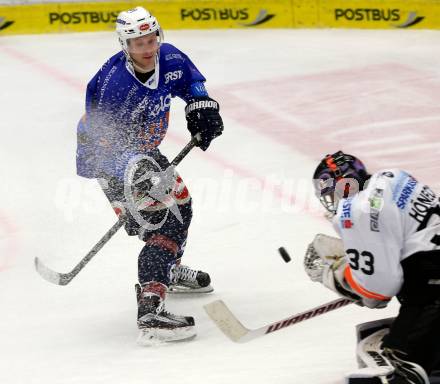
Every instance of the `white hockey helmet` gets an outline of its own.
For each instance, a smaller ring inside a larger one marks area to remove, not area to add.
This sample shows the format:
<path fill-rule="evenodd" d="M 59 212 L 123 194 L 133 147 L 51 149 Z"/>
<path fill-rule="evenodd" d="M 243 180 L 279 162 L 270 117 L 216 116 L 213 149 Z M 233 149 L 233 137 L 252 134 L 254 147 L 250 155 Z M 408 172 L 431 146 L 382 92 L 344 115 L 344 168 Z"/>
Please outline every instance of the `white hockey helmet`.
<path fill-rule="evenodd" d="M 138 7 L 125 11 L 120 12 L 116 21 L 116 29 L 122 49 L 127 55 L 128 51 L 128 47 L 127 42 L 129 39 L 147 35 L 152 33 L 156 33 L 159 45 L 163 40 L 163 32 L 156 18 L 148 11 L 142 7 L 138 6 Z"/>

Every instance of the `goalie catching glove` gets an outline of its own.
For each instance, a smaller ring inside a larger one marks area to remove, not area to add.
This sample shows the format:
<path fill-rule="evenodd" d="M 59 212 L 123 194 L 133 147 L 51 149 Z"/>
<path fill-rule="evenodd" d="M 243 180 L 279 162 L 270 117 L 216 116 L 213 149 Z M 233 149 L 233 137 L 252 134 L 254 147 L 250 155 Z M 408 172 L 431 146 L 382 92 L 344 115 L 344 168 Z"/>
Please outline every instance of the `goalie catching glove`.
<path fill-rule="evenodd" d="M 341 239 L 321 234 L 317 234 L 312 243 L 308 246 L 304 260 L 304 266 L 306 272 L 312 281 L 319 282 L 339 295 L 348 299 L 361 306 L 366 306 L 370 308 L 382 308 L 386 306 L 388 302 L 362 297 L 354 291 L 344 277 L 344 273 L 348 263 L 345 259 L 345 253 Z"/>
<path fill-rule="evenodd" d="M 208 148 L 212 140 L 222 134 L 223 130 L 223 122 L 219 112 L 219 103 L 216 101 L 208 97 L 201 97 L 199 98 L 190 100 L 185 108 L 188 129 L 193 137 L 198 134 L 200 135 L 200 139 L 197 145 L 204 151 Z"/>

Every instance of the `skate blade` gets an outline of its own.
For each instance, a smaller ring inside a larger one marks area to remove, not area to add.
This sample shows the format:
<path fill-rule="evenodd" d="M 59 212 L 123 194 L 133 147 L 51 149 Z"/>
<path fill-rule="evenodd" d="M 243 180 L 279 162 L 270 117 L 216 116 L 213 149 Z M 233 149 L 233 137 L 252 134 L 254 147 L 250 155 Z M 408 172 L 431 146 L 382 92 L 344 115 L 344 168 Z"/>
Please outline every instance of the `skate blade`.
<path fill-rule="evenodd" d="M 167 343 L 171 342 L 175 342 L 188 341 L 196 337 L 196 331 L 194 326 L 190 326 L 177 329 L 162 329 L 158 328 L 140 329 L 140 331 L 136 343 L 141 346 L 156 346 Z"/>
<path fill-rule="evenodd" d="M 195 288 L 181 285 L 170 285 L 168 288 L 167 292 L 173 294 L 195 294 L 210 293 L 214 291 L 214 289 L 210 284 L 206 287 Z"/>

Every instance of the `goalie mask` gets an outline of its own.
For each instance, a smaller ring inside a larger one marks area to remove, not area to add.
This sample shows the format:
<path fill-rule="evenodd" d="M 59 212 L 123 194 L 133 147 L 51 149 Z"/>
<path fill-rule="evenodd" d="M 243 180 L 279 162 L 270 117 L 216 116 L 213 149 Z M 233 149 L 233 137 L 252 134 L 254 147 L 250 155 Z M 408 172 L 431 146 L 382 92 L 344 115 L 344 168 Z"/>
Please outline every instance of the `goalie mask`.
<path fill-rule="evenodd" d="M 313 179 L 315 193 L 323 205 L 330 213 L 335 214 L 337 209 L 338 203 L 341 198 L 346 198 L 352 196 L 364 188 L 364 184 L 370 177 L 363 163 L 354 156 L 339 151 L 331 155 L 327 155 L 320 163 L 314 172 Z"/>

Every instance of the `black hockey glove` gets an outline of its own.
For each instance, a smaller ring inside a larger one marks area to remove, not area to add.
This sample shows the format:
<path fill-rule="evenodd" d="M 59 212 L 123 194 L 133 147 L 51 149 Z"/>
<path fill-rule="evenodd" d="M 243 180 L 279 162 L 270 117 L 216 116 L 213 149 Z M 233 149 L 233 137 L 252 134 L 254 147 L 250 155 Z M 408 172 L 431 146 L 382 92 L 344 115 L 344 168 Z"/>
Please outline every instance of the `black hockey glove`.
<path fill-rule="evenodd" d="M 208 148 L 212 140 L 222 134 L 223 130 L 223 122 L 219 112 L 219 106 L 218 102 L 208 97 L 203 97 L 190 100 L 185 109 L 188 130 L 189 130 L 192 136 L 200 134 L 201 139 L 197 145 L 204 151 Z"/>

